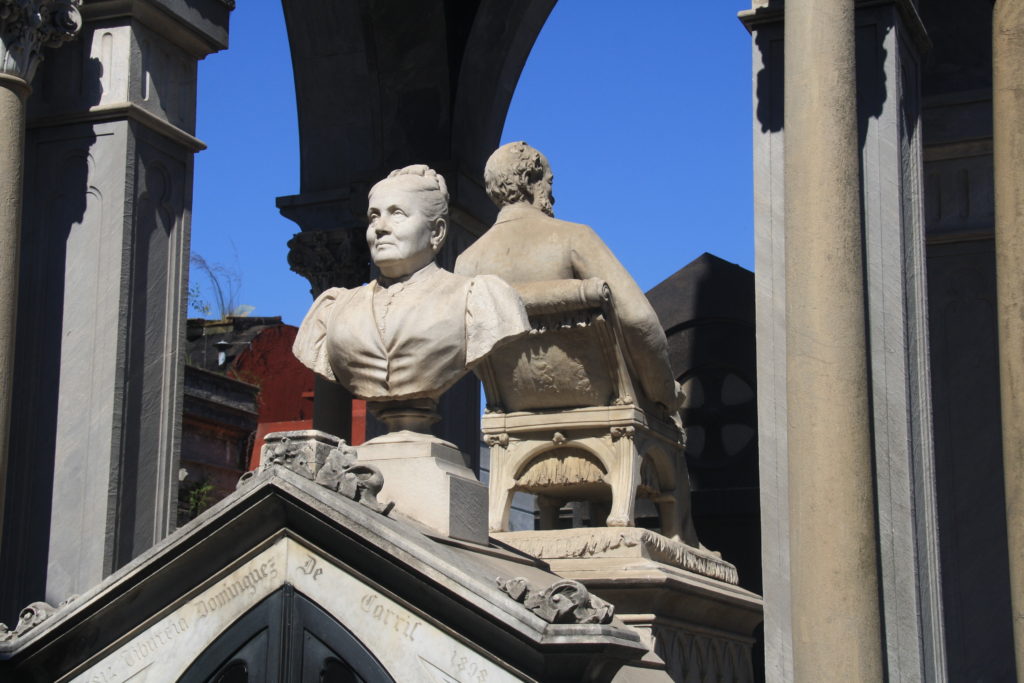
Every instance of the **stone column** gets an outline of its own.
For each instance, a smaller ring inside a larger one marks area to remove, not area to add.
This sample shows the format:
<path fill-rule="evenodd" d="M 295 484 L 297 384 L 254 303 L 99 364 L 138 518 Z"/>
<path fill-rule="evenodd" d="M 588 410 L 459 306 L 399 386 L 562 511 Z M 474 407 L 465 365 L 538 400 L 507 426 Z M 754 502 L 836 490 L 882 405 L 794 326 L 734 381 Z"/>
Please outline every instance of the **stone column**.
<path fill-rule="evenodd" d="M 871 421 L 865 321 L 864 245 L 861 214 L 854 43 L 854 0 L 788 0 L 785 5 L 785 176 L 786 346 L 790 553 L 794 678 L 798 681 L 857 680 L 884 680 L 872 466 Z"/>
<path fill-rule="evenodd" d="M 8 455 L 8 437 L 12 389 L 13 363 L 18 284 L 26 102 L 31 91 L 29 84 L 41 59 L 43 47 L 56 47 L 76 36 L 81 27 L 81 18 L 78 11 L 79 0 L 35 0 L 28 2 L 0 0 L 0 534 L 2 530 L 5 484 Z"/>
<path fill-rule="evenodd" d="M 183 351 L 193 155 L 205 146 L 194 137 L 197 60 L 226 46 L 230 0 L 140 0 L 130 3 L 84 2 L 82 37 L 76 43 L 48 54 L 36 77 L 27 110 L 16 354 L 7 479 L 7 512 L 0 567 L 0 622 L 31 601 L 44 599 L 53 604 L 88 589 L 174 530 L 183 386 Z"/>
<path fill-rule="evenodd" d="M 1020 352 L 1024 346 L 1024 131 L 1024 72 L 1020 69 L 1024 59 L 1024 6 L 1014 0 L 998 0 L 995 6 L 993 20 L 993 90 L 995 189 L 995 237 L 999 335 L 1001 402 L 1009 561 L 1017 678 L 1024 681 L 1024 355 Z"/>

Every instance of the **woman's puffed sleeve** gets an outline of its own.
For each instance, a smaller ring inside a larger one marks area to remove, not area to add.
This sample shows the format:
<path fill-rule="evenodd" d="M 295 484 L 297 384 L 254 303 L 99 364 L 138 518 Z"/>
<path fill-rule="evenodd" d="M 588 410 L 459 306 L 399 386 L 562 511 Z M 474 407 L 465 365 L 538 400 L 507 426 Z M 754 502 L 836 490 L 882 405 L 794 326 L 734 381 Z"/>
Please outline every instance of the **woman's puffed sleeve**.
<path fill-rule="evenodd" d="M 497 276 L 491 275 L 482 275 L 472 278 L 467 300 L 466 315 L 466 328 L 467 340 L 466 363 L 469 368 L 481 360 L 495 347 L 506 341 L 529 331 L 530 326 L 526 311 L 519 296 L 513 288 Z"/>
<path fill-rule="evenodd" d="M 334 307 L 340 295 L 349 290 L 342 288 L 332 288 L 323 292 L 314 302 L 303 320 L 293 344 L 293 353 L 299 361 L 317 374 L 330 380 L 337 381 L 328 359 L 326 339 L 328 323 Z"/>

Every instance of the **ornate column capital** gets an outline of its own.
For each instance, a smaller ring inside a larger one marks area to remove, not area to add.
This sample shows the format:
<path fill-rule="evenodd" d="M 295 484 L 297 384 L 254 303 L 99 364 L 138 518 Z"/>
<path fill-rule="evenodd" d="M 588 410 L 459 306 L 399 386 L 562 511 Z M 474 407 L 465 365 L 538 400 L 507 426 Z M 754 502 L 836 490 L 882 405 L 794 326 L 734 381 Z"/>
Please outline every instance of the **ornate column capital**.
<path fill-rule="evenodd" d="M 57 47 L 77 36 L 82 26 L 82 20 L 79 10 L 82 0 L 0 0 L 0 73 L 19 78 L 29 84 L 42 57 L 42 48 L 47 47 Z"/>
<path fill-rule="evenodd" d="M 314 230 L 297 233 L 288 243 L 289 250 L 288 261 L 291 269 L 309 280 L 312 286 L 310 291 L 314 298 L 330 287 L 355 287 L 369 280 L 369 255 L 364 233 L 344 228 L 335 230 Z"/>

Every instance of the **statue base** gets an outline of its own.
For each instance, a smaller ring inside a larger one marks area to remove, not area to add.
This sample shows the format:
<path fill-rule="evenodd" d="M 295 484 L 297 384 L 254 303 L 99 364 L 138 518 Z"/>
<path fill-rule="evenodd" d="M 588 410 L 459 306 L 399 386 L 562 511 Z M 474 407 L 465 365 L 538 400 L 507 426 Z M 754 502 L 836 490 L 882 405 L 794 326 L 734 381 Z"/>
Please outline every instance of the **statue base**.
<path fill-rule="evenodd" d="M 394 512 L 416 521 L 445 536 L 484 545 L 488 543 L 486 516 L 487 504 L 487 489 L 466 465 L 465 457 L 453 444 L 428 434 L 409 431 L 388 432 L 357 447 L 359 462 L 375 466 L 384 477 L 384 487 L 376 498 L 382 503 L 395 502 Z"/>
<path fill-rule="evenodd" d="M 650 560 L 732 585 L 739 583 L 735 566 L 721 558 L 719 554 L 702 547 L 698 548 L 668 538 L 648 529 L 632 527 L 590 527 L 573 529 L 507 532 L 493 532 L 492 537 L 521 551 L 547 561 L 557 561 L 563 564 L 578 561 L 589 567 L 588 561 L 595 558 L 607 558 L 626 560 Z"/>
<path fill-rule="evenodd" d="M 591 593 L 615 605 L 615 616 L 638 631 L 649 651 L 640 664 L 631 667 L 630 681 L 753 680 L 752 651 L 755 630 L 764 618 L 762 598 L 736 585 L 736 568 L 710 551 L 675 542 L 649 530 L 636 528 L 582 528 L 565 530 L 493 533 L 493 539 L 545 560 L 557 575 L 583 583 Z"/>

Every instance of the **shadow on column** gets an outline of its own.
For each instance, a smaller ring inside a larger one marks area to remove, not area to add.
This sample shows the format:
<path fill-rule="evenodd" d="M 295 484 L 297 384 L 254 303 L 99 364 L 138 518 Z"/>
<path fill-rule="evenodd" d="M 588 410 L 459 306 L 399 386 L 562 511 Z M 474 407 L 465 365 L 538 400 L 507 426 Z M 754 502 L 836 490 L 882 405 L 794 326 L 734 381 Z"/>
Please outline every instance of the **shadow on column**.
<path fill-rule="evenodd" d="M 75 138 L 50 145 L 37 130 L 29 130 L 26 137 L 19 285 L 10 443 L 0 567 L 0 622 L 15 624 L 19 610 L 29 603 L 45 599 L 55 455 L 65 289 L 65 269 L 68 235 L 85 221 L 88 206 L 101 200 L 100 189 L 91 185 L 90 170 L 95 161 L 90 151 L 96 140 L 90 125 L 83 124 Z M 97 58 L 80 61 L 83 87 L 91 104 L 99 103 L 103 66 Z M 40 80 L 48 77 L 48 62 L 63 66 L 50 52 L 36 77 L 36 98 L 40 97 Z M 86 539 L 82 541 L 102 543 L 104 539 Z"/>

